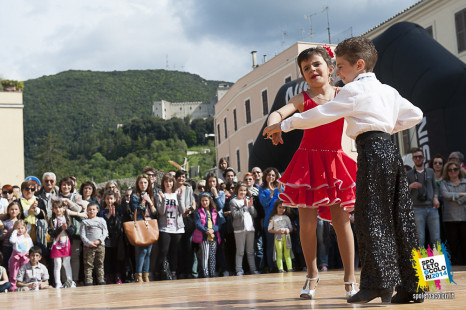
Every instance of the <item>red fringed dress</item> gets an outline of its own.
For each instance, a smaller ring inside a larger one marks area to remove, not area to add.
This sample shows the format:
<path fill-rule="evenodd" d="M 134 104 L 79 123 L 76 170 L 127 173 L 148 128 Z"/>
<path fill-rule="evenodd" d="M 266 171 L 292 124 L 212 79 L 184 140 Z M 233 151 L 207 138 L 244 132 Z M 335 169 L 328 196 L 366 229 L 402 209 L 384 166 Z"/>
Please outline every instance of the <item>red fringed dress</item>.
<path fill-rule="evenodd" d="M 314 128 L 305 130 L 299 147 L 279 181 L 285 185 L 285 191 L 278 196 L 283 200 L 283 204 L 291 207 L 318 208 L 318 216 L 325 220 L 331 221 L 329 206 L 339 203 L 343 209 L 350 211 L 354 208 L 356 176 L 357 168 L 356 162 L 343 152 L 341 145 L 341 139 L 344 122 L 343 118 L 331 123 Z M 304 111 L 314 108 L 318 105 L 307 95 L 304 91 Z"/>

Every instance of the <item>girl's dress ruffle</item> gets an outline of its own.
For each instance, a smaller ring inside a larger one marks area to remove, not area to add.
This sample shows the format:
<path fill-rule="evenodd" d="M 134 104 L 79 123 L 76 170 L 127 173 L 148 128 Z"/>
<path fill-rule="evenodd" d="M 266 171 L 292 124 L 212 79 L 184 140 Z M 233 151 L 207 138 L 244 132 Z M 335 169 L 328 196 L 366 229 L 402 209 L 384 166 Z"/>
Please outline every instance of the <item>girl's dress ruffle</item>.
<path fill-rule="evenodd" d="M 331 221 L 329 206 L 338 204 L 347 211 L 351 211 L 354 209 L 355 197 L 355 188 L 356 180 L 351 176 L 356 176 L 356 163 L 347 155 L 341 150 L 318 150 L 299 148 L 290 163 L 280 180 L 285 186 L 284 192 L 279 194 L 279 198 L 283 200 L 283 204 L 291 207 L 314 208 L 318 209 L 318 216 L 325 220 Z"/>

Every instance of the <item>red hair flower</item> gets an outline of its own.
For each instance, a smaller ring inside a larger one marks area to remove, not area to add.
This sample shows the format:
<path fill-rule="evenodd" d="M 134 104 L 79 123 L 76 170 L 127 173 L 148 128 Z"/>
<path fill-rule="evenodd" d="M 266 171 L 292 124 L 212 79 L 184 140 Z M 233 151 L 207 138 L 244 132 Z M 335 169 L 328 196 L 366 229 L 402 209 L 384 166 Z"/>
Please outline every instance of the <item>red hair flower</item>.
<path fill-rule="evenodd" d="M 324 46 L 323 44 L 323 48 L 326 50 L 327 50 L 328 53 L 331 58 L 335 57 L 334 56 L 334 55 L 330 47 L 331 46 L 329 46 L 325 44 Z"/>

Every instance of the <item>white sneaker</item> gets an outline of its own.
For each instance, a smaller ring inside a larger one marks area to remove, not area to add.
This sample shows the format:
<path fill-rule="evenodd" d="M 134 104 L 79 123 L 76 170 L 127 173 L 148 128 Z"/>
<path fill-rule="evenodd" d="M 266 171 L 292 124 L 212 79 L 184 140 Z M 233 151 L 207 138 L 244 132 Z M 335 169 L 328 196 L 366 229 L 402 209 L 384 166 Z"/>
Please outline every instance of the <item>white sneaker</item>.
<path fill-rule="evenodd" d="M 72 288 L 76 288 L 77 286 L 75 282 L 73 280 L 70 286 Z"/>
<path fill-rule="evenodd" d="M 55 287 L 56 289 L 60 289 L 64 287 L 63 286 L 61 283 L 57 283 Z"/>
<path fill-rule="evenodd" d="M 229 271 L 224 271 L 223 273 L 223 277 L 227 277 L 231 275 L 230 274 Z"/>
<path fill-rule="evenodd" d="M 238 272 L 237 271 L 236 276 L 243 276 L 244 274 L 244 272 L 240 272 L 242 271 Z"/>

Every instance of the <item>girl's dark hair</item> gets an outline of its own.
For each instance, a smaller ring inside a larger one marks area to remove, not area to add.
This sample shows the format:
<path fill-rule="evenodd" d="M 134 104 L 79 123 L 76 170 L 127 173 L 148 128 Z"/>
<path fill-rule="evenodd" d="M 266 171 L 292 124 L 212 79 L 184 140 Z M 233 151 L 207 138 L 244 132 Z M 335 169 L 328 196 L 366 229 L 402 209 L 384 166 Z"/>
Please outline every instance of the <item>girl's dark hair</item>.
<path fill-rule="evenodd" d="M 271 221 L 273 216 L 278 214 L 277 210 L 279 205 L 282 205 L 283 201 L 281 199 L 277 199 L 274 204 L 273 207 L 271 214 L 269 218 L 269 222 Z M 285 213 L 283 214 L 287 215 L 289 208 L 290 207 L 285 207 Z"/>
<path fill-rule="evenodd" d="M 215 178 L 216 182 L 216 186 L 218 190 L 218 188 L 219 184 L 217 176 L 213 173 L 208 173 L 210 174 L 207 174 L 205 179 L 206 183 L 206 190 L 210 191 L 209 182 L 208 182 L 210 178 Z"/>
<path fill-rule="evenodd" d="M 167 173 L 162 177 L 161 184 L 161 189 L 164 194 L 166 191 L 165 185 L 165 181 L 170 180 L 173 182 L 172 192 L 176 191 L 175 190 L 175 183 L 176 183 L 175 179 L 171 174 Z"/>
<path fill-rule="evenodd" d="M 3 255 L 1 251 L 0 253 L 0 266 L 4 265 L 3 264 Z"/>
<path fill-rule="evenodd" d="M 225 157 L 221 157 L 219 160 L 218 167 L 220 167 L 220 165 L 222 162 L 226 162 L 227 164 L 227 168 L 229 165 L 229 163 L 227 158 Z"/>
<path fill-rule="evenodd" d="M 235 187 L 234 190 L 235 195 L 238 196 L 239 191 L 240 187 L 245 187 L 247 191 L 247 196 L 251 196 L 251 195 L 248 188 L 247 184 L 243 182 L 238 182 Z"/>
<path fill-rule="evenodd" d="M 83 195 L 83 191 L 84 187 L 89 186 L 92 188 L 91 198 L 94 199 L 95 199 L 96 193 L 97 192 L 96 187 L 93 182 L 89 181 L 85 181 L 87 182 L 82 183 L 79 190 L 79 193 L 82 197 Z"/>
<path fill-rule="evenodd" d="M 70 189 L 71 194 L 73 192 L 75 188 L 74 187 L 74 183 L 71 177 L 64 177 L 66 178 L 62 178 L 59 182 L 59 191 L 61 194 L 61 187 L 63 183 L 70 185 L 71 185 L 71 191 Z"/>
<path fill-rule="evenodd" d="M 273 171 L 275 174 L 275 181 L 271 184 L 275 187 L 278 187 L 279 181 L 278 183 L 278 179 L 280 175 L 277 169 L 273 167 L 269 167 L 263 171 L 262 181 L 263 181 L 262 187 L 266 188 L 267 184 L 268 186 L 267 180 L 267 176 L 270 171 Z"/>
<path fill-rule="evenodd" d="M 18 206 L 20 212 L 19 213 L 17 217 L 17 219 L 24 219 L 24 215 L 22 211 L 22 208 L 20 204 L 17 200 L 10 202 L 7 208 L 7 215 L 6 219 L 10 220 L 9 210 L 11 206 L 16 205 Z"/>
<path fill-rule="evenodd" d="M 52 199 L 52 211 L 55 206 L 62 206 L 66 207 L 66 205 L 62 199 Z M 56 229 L 54 222 L 54 220 L 56 217 L 55 213 L 52 212 L 52 216 L 49 221 L 49 226 L 53 228 L 51 229 Z M 64 212 L 64 216 L 66 220 L 67 224 L 71 223 L 71 222 L 70 218 L 66 212 Z"/>
<path fill-rule="evenodd" d="M 117 199 L 117 194 L 112 190 L 108 190 L 104 192 L 101 202 L 101 206 L 102 210 L 106 208 L 107 207 L 106 202 L 106 197 L 109 196 L 114 196 L 115 198 L 115 204 L 114 202 L 115 207 L 118 207 L 119 203 Z"/>
<path fill-rule="evenodd" d="M 147 192 L 149 195 L 152 201 L 153 201 L 154 197 L 154 194 L 152 184 L 149 177 L 147 175 L 143 174 L 141 175 L 139 175 L 136 180 L 136 184 L 134 190 L 133 189 L 133 194 L 138 195 L 136 196 L 141 197 L 141 191 L 139 187 L 139 182 L 141 179 L 145 179 L 148 181 L 148 185 Z"/>
<path fill-rule="evenodd" d="M 433 163 L 436 158 L 438 158 L 442 159 L 443 167 L 446 163 L 446 158 L 440 154 L 437 154 L 433 156 L 429 162 L 428 166 L 429 168 L 433 168 Z"/>
<path fill-rule="evenodd" d="M 317 47 L 313 48 L 309 48 L 304 50 L 298 55 L 297 62 L 299 68 L 302 76 L 304 76 L 301 65 L 302 62 L 309 59 L 310 58 L 314 55 L 317 54 L 321 56 L 329 67 L 333 66 L 331 57 L 330 56 L 328 52 L 324 48 L 320 47 Z"/>
<path fill-rule="evenodd" d="M 206 197 L 209 199 L 209 209 L 210 213 L 213 209 L 216 209 L 216 205 L 214 200 L 210 194 L 208 193 L 202 192 L 204 193 L 199 194 L 197 206 L 196 210 L 198 210 L 203 208 L 201 205 L 201 198 Z"/>

